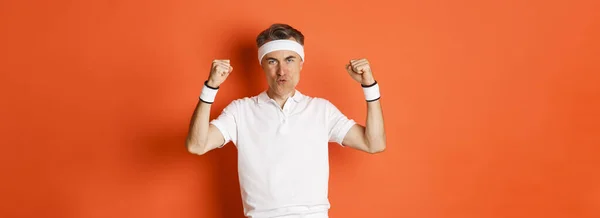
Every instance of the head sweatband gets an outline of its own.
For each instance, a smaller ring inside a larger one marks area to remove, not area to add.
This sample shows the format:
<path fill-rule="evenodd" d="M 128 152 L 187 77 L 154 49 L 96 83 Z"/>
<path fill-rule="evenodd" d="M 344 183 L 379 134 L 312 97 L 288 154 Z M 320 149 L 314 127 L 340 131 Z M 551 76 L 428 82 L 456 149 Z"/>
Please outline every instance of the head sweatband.
<path fill-rule="evenodd" d="M 259 63 L 262 64 L 262 58 L 267 54 L 274 51 L 285 50 L 293 51 L 297 53 L 301 57 L 304 62 L 305 59 L 304 54 L 304 50 L 303 46 L 299 43 L 293 40 L 275 40 L 267 42 L 258 49 L 258 53 Z"/>

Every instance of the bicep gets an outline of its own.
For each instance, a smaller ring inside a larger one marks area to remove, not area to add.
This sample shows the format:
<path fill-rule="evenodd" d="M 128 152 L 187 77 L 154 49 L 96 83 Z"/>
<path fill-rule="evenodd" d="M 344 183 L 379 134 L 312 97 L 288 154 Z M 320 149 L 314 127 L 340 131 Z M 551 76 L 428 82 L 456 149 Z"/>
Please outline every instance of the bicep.
<path fill-rule="evenodd" d="M 213 124 L 209 124 L 209 128 L 208 132 L 206 148 L 206 152 L 220 147 L 224 145 L 225 141 L 225 139 L 223 135 L 219 129 L 215 126 Z"/>
<path fill-rule="evenodd" d="M 354 124 L 350 129 L 344 137 L 342 143 L 342 145 L 356 149 L 361 151 L 368 152 L 368 147 L 366 142 L 365 133 L 365 127 L 359 124 Z"/>
<path fill-rule="evenodd" d="M 237 139 L 237 124 L 236 120 L 235 115 L 237 111 L 237 101 L 234 101 L 227 106 L 216 119 L 212 120 L 209 124 L 209 129 L 207 143 L 207 151 L 213 149 L 222 147 L 226 144 L 231 141 L 236 143 Z"/>

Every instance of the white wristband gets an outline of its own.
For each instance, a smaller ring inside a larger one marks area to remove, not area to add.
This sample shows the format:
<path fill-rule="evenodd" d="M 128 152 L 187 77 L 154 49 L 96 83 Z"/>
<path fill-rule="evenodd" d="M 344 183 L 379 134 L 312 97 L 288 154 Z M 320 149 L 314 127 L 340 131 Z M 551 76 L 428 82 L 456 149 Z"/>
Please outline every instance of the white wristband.
<path fill-rule="evenodd" d="M 375 101 L 381 98 L 380 94 L 379 87 L 376 81 L 374 84 L 368 86 L 362 85 L 366 101 L 369 102 Z"/>
<path fill-rule="evenodd" d="M 212 104 L 214 101 L 219 88 L 219 87 L 214 88 L 207 85 L 207 81 L 206 81 L 201 92 L 201 94 L 199 98 L 202 102 L 210 104 Z"/>

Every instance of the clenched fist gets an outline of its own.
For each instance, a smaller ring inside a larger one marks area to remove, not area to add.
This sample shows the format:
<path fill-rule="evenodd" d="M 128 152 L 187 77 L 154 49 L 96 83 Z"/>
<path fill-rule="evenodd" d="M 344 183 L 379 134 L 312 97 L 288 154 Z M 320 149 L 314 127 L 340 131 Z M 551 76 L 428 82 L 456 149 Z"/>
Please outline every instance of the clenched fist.
<path fill-rule="evenodd" d="M 362 84 L 363 85 L 370 85 L 374 83 L 375 81 L 368 60 L 363 58 L 364 59 L 354 60 L 350 60 L 348 65 L 347 63 L 346 68 L 351 77 L 356 81 Z"/>
<path fill-rule="evenodd" d="M 212 63 L 211 69 L 208 81 L 208 85 L 212 87 L 218 87 L 225 81 L 229 74 L 233 71 L 233 67 L 230 64 L 230 60 L 214 60 Z"/>

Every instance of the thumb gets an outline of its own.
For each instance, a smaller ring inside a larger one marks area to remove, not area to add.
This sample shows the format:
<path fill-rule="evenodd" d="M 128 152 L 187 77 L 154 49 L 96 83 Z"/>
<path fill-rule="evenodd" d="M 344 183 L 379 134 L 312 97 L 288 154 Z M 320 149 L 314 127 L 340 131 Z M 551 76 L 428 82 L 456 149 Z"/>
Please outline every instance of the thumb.
<path fill-rule="evenodd" d="M 350 74 L 355 73 L 353 70 L 351 65 L 350 64 L 346 64 L 346 69 Z"/>

